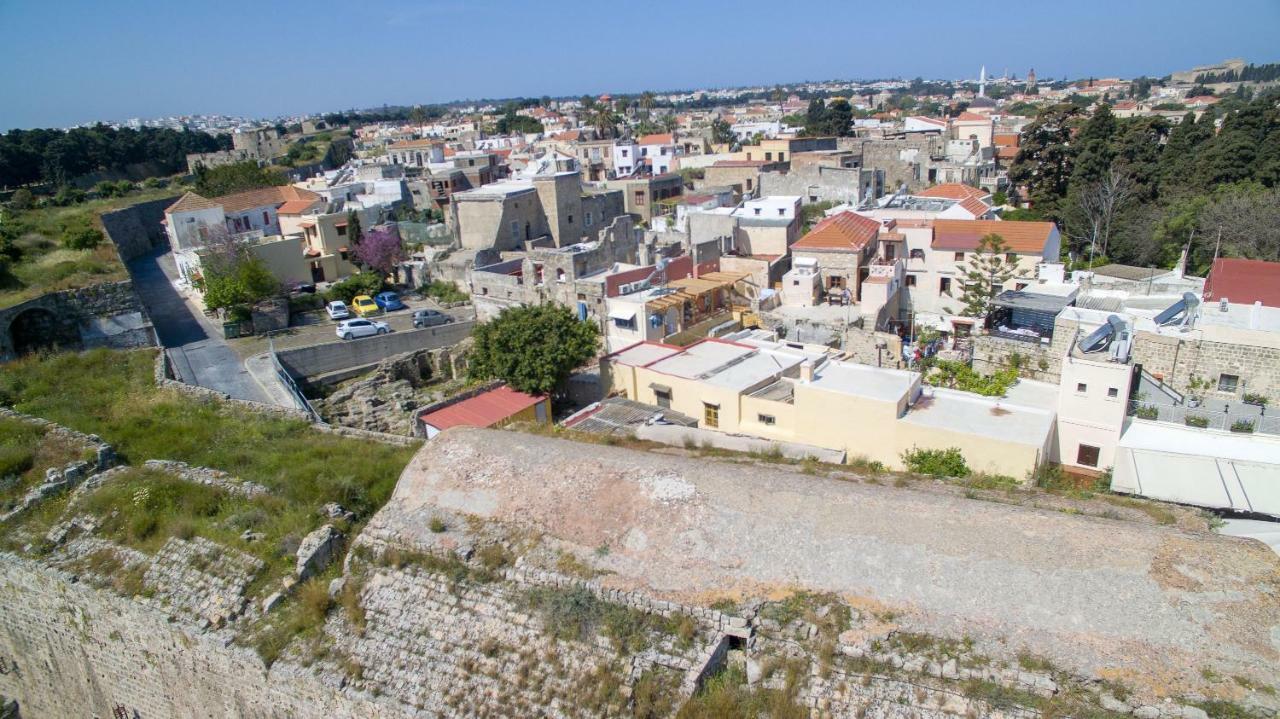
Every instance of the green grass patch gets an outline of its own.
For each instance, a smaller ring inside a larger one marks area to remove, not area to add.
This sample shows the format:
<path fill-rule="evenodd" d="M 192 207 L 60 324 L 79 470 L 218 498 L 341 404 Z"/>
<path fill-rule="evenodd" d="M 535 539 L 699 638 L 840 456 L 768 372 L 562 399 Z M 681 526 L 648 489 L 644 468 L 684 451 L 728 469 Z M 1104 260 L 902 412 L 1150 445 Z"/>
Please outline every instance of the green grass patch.
<path fill-rule="evenodd" d="M 588 642 L 598 633 L 610 638 L 619 652 L 637 653 L 654 645 L 655 640 L 664 635 L 674 637 L 684 646 L 690 646 L 696 634 L 696 625 L 687 617 L 680 615 L 663 617 L 601 600 L 585 587 L 573 587 L 565 589 L 541 587 L 527 591 L 524 596 L 527 605 L 540 614 L 547 632 L 557 639 Z"/>
<path fill-rule="evenodd" d="M 77 442 L 47 433 L 43 427 L 14 419 L 0 418 L 0 511 L 6 511 L 14 507 L 28 491 L 43 482 L 47 469 L 62 467 L 74 461 L 93 459 L 93 451 Z"/>
<path fill-rule="evenodd" d="M 689 700 L 677 713 L 677 719 L 737 719 L 741 717 L 769 717 L 773 719 L 802 719 L 809 716 L 808 710 L 796 701 L 800 678 L 790 676 L 785 689 L 751 688 L 747 686 L 745 671 L 738 666 L 731 666 L 708 680 L 702 689 Z"/>

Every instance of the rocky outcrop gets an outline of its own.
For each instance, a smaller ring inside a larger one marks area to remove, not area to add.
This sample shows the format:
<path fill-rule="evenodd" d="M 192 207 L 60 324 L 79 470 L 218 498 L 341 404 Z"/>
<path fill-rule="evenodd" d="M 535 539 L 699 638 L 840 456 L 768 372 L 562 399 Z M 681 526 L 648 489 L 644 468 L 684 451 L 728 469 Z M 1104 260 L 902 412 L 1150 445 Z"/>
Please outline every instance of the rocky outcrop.
<path fill-rule="evenodd" d="M 312 402 L 329 423 L 370 431 L 408 436 L 413 434 L 413 417 L 416 410 L 446 396 L 454 384 L 450 381 L 465 371 L 465 357 L 471 343 L 469 339 L 451 347 L 421 350 L 389 357 L 366 375 L 343 384 L 326 398 Z"/>
<path fill-rule="evenodd" d="M 331 524 L 326 524 L 306 535 L 302 540 L 296 554 L 296 565 L 295 574 L 299 580 L 305 580 L 325 570 L 335 558 L 342 553 L 346 536 Z"/>

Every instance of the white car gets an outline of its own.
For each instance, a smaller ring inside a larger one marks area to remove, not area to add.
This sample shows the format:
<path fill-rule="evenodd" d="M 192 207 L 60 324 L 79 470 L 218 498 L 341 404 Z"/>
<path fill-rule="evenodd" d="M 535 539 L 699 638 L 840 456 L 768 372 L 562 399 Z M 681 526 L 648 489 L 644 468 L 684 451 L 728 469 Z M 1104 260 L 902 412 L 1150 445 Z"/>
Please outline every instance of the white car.
<path fill-rule="evenodd" d="M 328 303 L 325 309 L 331 319 L 338 320 L 345 319 L 350 317 L 350 312 L 346 304 L 341 301 L 336 300 Z"/>
<path fill-rule="evenodd" d="M 386 334 L 389 330 L 388 323 L 364 319 L 350 319 L 339 323 L 336 329 L 337 336 L 342 339 L 349 340 L 354 338 Z"/>

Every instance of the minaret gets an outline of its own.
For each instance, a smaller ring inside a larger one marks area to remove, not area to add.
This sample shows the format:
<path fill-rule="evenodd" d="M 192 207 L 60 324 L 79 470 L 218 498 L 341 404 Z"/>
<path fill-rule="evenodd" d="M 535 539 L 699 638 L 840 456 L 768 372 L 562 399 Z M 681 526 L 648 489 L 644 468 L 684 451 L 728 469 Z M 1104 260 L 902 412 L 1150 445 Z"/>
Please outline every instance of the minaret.
<path fill-rule="evenodd" d="M 980 72 L 979 91 L 979 97 L 985 97 L 985 90 L 986 78 L 985 65 L 983 65 Z"/>
<path fill-rule="evenodd" d="M 1034 69 L 1035 68 L 1031 68 L 1028 74 L 1026 81 L 1026 89 L 1030 90 L 1031 88 L 1036 86 L 1036 77 Z"/>

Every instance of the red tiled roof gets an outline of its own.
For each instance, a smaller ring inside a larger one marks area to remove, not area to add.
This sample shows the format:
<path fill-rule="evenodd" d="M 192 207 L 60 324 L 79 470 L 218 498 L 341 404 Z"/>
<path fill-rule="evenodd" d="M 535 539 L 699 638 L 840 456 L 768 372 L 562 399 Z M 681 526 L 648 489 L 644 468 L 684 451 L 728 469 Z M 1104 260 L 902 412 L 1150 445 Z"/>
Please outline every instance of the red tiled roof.
<path fill-rule="evenodd" d="M 277 214 L 300 214 L 315 205 L 317 201 L 307 200 L 288 200 L 277 209 Z"/>
<path fill-rule="evenodd" d="M 862 249 L 877 236 L 881 225 L 877 220 L 862 216 L 850 211 L 846 211 L 824 219 L 792 246 L 797 249 L 855 251 Z"/>
<path fill-rule="evenodd" d="M 432 412 L 421 415 L 420 419 L 425 423 L 440 430 L 459 426 L 482 427 L 491 427 L 546 399 L 542 396 L 536 396 L 519 392 L 505 385 Z"/>
<path fill-rule="evenodd" d="M 934 232 L 931 247 L 942 250 L 973 250 L 977 247 L 981 238 L 989 233 L 1001 236 L 1011 252 L 1023 254 L 1040 254 L 1056 228 L 1053 222 L 982 220 L 946 220 L 938 219 L 933 221 Z"/>
<path fill-rule="evenodd" d="M 426 139 L 421 139 L 417 140 L 404 140 L 393 143 L 389 146 L 392 149 L 404 149 L 427 148 L 440 144 L 440 140 Z"/>
<path fill-rule="evenodd" d="M 1006 132 L 998 132 L 993 134 L 993 141 L 995 146 L 1000 147 L 1018 147 L 1020 137 L 1018 133 Z"/>
<path fill-rule="evenodd" d="M 924 197 L 963 200 L 972 198 L 981 200 L 991 194 L 983 190 L 959 183 L 943 183 L 918 192 L 916 196 Z"/>
<path fill-rule="evenodd" d="M 997 147 L 996 154 L 997 158 L 1012 160 L 1016 158 L 1019 151 L 1019 147 L 1007 146 Z"/>
<path fill-rule="evenodd" d="M 175 202 L 166 208 L 165 213 L 169 214 L 177 212 L 186 212 L 207 209 L 212 209 L 218 207 L 218 203 L 208 199 L 193 192 L 188 191 Z"/>
<path fill-rule="evenodd" d="M 992 119 L 988 116 L 966 111 L 964 111 L 954 119 L 961 121 L 989 121 Z"/>
<path fill-rule="evenodd" d="M 668 145 L 674 143 L 673 135 L 669 133 L 664 134 L 651 134 L 640 137 L 637 141 L 637 145 Z"/>
<path fill-rule="evenodd" d="M 221 204 L 225 213 L 235 213 L 266 206 L 278 206 L 292 200 L 305 200 L 311 202 L 318 202 L 323 198 L 315 192 L 298 188 L 291 185 L 284 185 L 257 189 L 214 198 L 214 202 Z"/>
<path fill-rule="evenodd" d="M 981 218 L 989 212 L 991 208 L 986 203 L 979 199 L 971 197 L 965 199 L 960 202 L 960 206 L 972 214 L 976 218 Z"/>
<path fill-rule="evenodd" d="M 1259 301 L 1267 307 L 1280 307 L 1280 263 L 1256 260 L 1233 258 L 1218 258 L 1213 264 L 1205 284 L 1203 297 L 1206 302 L 1227 298 L 1232 304 L 1252 304 Z"/>

